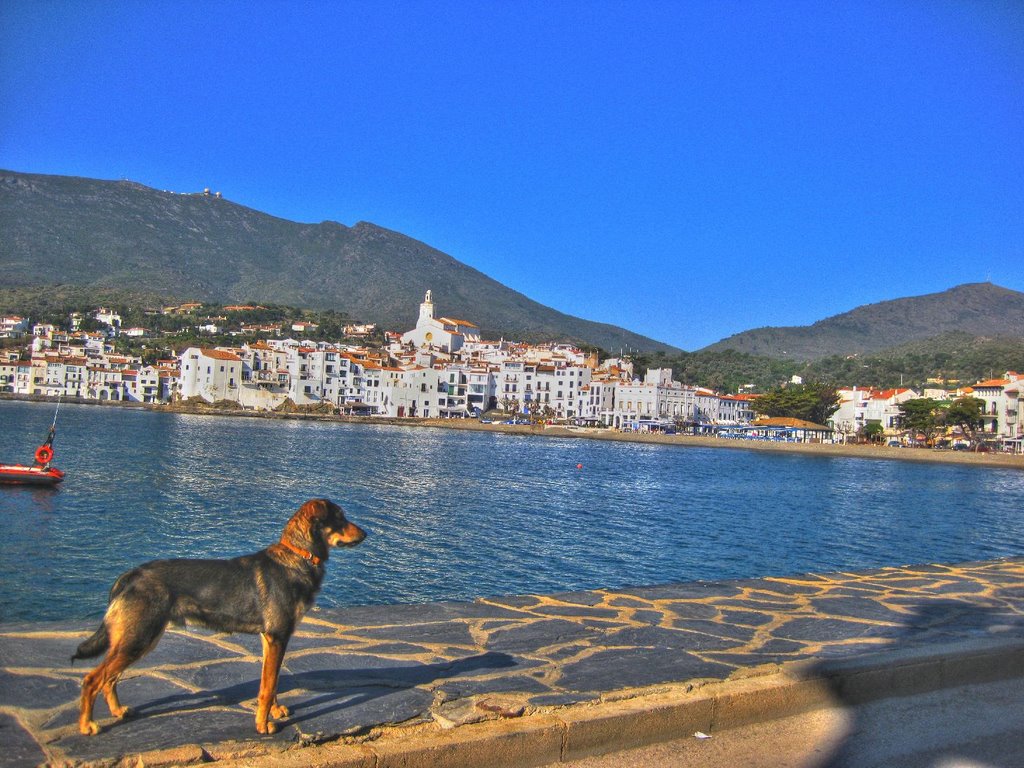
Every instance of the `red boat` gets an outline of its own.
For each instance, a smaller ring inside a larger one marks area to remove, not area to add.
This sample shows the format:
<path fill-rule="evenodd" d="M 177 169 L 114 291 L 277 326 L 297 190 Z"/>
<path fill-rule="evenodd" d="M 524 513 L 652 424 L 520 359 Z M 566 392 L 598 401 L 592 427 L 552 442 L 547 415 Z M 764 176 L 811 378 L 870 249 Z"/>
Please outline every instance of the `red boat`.
<path fill-rule="evenodd" d="M 28 466 L 12 464 L 0 464 L 0 483 L 9 484 L 34 485 L 52 486 L 64 480 L 65 473 L 61 470 L 50 466 Z"/>
<path fill-rule="evenodd" d="M 0 483 L 9 484 L 51 486 L 61 482 L 65 476 L 64 472 L 51 465 L 54 455 L 52 444 L 55 436 L 56 414 L 46 440 L 36 450 L 34 455 L 35 463 L 31 466 L 15 464 L 0 464 Z"/>

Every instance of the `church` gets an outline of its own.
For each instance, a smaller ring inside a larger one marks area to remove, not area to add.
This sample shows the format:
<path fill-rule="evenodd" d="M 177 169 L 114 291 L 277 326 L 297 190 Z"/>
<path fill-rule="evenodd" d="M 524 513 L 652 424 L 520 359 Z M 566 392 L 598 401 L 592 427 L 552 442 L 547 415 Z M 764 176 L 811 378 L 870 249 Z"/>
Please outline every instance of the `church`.
<path fill-rule="evenodd" d="M 476 325 L 467 321 L 453 319 L 445 317 L 435 318 L 431 291 L 427 290 L 424 300 L 420 305 L 419 315 L 416 328 L 402 335 L 401 339 L 402 345 L 411 345 L 417 349 L 433 349 L 451 354 L 458 351 L 467 339 L 478 340 L 479 331 Z"/>

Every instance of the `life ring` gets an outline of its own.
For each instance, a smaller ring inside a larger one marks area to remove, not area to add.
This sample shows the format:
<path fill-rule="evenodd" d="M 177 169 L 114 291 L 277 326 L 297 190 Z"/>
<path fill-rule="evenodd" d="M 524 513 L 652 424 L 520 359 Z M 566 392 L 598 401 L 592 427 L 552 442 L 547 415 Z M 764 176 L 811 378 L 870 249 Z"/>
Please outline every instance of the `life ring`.
<path fill-rule="evenodd" d="M 35 453 L 35 458 L 38 463 L 44 465 L 48 463 L 53 457 L 53 449 L 47 445 L 43 445 L 38 447 Z"/>

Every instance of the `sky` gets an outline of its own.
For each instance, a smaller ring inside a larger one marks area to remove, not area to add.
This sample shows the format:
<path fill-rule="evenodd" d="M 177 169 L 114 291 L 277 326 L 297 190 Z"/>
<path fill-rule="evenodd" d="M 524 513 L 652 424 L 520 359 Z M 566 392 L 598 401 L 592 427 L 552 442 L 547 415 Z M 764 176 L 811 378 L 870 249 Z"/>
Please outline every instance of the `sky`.
<path fill-rule="evenodd" d="M 869 303 L 986 281 L 1024 292 L 1024 3 L 1014 0 L 693 1 L 521 0 L 346 2 L 5 0 L 0 11 L 0 169 L 132 181 L 178 193 L 209 188 L 237 203 L 294 221 L 370 222 L 415 237 L 543 304 L 579 317 L 618 325 L 690 351 L 754 327 L 802 325 Z M 433 285 L 434 300 L 443 312 L 445 286 Z"/>

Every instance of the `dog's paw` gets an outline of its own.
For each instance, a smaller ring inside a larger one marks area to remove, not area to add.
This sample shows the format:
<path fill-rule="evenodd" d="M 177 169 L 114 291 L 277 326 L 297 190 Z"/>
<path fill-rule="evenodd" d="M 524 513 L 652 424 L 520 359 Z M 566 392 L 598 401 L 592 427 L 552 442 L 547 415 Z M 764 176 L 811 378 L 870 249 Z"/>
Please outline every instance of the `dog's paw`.
<path fill-rule="evenodd" d="M 80 734 L 88 736 L 96 735 L 101 731 L 99 726 L 95 721 L 89 720 L 88 721 L 80 722 L 79 726 Z"/>
<path fill-rule="evenodd" d="M 277 733 L 277 724 L 270 720 L 261 723 L 257 719 L 256 725 L 256 729 L 259 734 L 271 735 Z"/>
<path fill-rule="evenodd" d="M 116 710 L 112 712 L 113 716 L 119 720 L 129 719 L 134 716 L 134 710 L 127 706 L 123 706 Z"/>
<path fill-rule="evenodd" d="M 272 707 L 270 711 L 271 716 L 276 719 L 287 718 L 290 714 L 290 710 L 284 705 L 275 703 Z"/>

